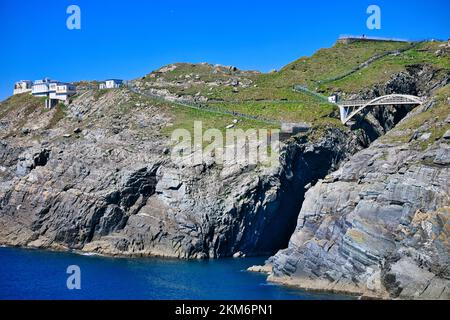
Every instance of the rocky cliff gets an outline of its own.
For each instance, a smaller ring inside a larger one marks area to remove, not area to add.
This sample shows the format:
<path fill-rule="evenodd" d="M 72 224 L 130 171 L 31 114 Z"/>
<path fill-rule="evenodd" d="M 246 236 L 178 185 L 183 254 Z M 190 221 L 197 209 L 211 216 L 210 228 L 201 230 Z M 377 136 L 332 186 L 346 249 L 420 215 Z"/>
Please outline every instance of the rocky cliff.
<path fill-rule="evenodd" d="M 312 289 L 348 292 L 379 297 L 449 298 L 449 130 L 448 84 L 450 77 L 450 45 L 446 43 L 421 43 L 411 48 L 403 43 L 358 42 L 318 51 L 312 58 L 303 58 L 276 72 L 265 74 L 206 64 L 177 64 L 164 67 L 134 82 L 133 89 L 96 90 L 88 86 L 69 103 L 46 111 L 43 100 L 25 94 L 12 97 L 0 104 L 0 244 L 4 245 L 85 251 L 111 255 L 162 256 L 185 258 L 212 258 L 276 254 L 262 270 L 272 270 L 270 280 Z M 194 120 L 201 120 L 207 128 L 276 128 L 277 123 L 308 123 L 311 130 L 291 136 L 282 141 L 278 162 L 271 165 L 251 165 L 241 161 L 217 164 L 212 154 L 198 164 L 172 160 L 170 133 L 178 127 L 190 131 Z M 339 122 L 337 108 L 319 98 L 292 90 L 292 85 L 299 83 L 325 93 L 337 92 L 345 98 L 371 98 L 390 93 L 416 94 L 427 98 L 427 103 L 412 111 L 410 107 L 377 107 L 356 117 L 353 127 L 345 127 Z M 366 61 L 373 61 L 353 74 L 348 72 Z M 196 102 L 211 105 L 210 111 L 195 107 Z M 402 53 L 382 55 L 403 48 Z"/>
<path fill-rule="evenodd" d="M 296 229 L 290 240 L 288 248 L 277 253 L 269 262 L 273 267 L 270 280 L 311 289 L 353 293 L 379 297 L 410 298 L 450 298 L 450 249 L 449 245 L 450 227 L 450 112 L 448 99 L 450 87 L 446 86 L 425 104 L 411 112 L 398 126 L 364 150 L 357 153 L 338 170 L 319 182 L 307 192 L 297 223 Z"/>
<path fill-rule="evenodd" d="M 283 143 L 279 164 L 270 167 L 230 163 L 218 166 L 211 158 L 198 165 L 172 162 L 169 154 L 170 138 L 160 133 L 173 120 L 170 108 L 124 89 L 103 93 L 87 91 L 75 99 L 67 109 L 60 106 L 52 110 L 43 110 L 41 100 L 27 96 L 12 97 L 4 106 L 3 136 L 0 148 L 1 167 L 0 200 L 0 240 L 2 244 L 44 248 L 71 249 L 115 255 L 152 255 L 189 258 L 198 258 L 270 254 L 285 246 L 294 227 L 303 198 L 303 187 L 324 176 L 342 160 L 362 147 L 364 141 L 347 129 L 329 128 L 312 140 L 307 133 Z"/>

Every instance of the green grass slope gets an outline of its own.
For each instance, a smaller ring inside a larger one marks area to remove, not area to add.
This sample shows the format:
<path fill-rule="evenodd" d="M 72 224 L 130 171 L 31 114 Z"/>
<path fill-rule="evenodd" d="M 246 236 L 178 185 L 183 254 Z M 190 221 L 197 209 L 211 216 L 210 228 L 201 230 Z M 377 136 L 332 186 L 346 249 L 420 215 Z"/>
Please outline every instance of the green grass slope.
<path fill-rule="evenodd" d="M 406 70 L 408 66 L 419 64 L 429 64 L 439 76 L 450 73 L 450 59 L 447 53 L 436 54 L 446 43 L 438 42 L 410 43 L 386 41 L 356 41 L 350 44 L 336 43 L 333 47 L 317 51 L 313 56 L 301 58 L 287 65 L 279 71 L 264 74 L 242 71 L 231 68 L 206 64 L 177 64 L 163 68 L 146 76 L 143 80 L 148 88 L 168 89 L 171 93 L 181 96 L 202 96 L 208 99 L 207 104 L 219 109 L 263 117 L 286 122 L 308 122 L 314 125 L 330 125 L 339 126 L 336 107 L 307 93 L 294 91 L 292 86 L 300 84 L 306 86 L 311 90 L 321 92 L 327 95 L 334 92 L 357 93 L 365 88 L 384 83 L 393 75 Z M 360 68 L 362 64 L 376 57 L 369 65 Z M 230 83 L 238 81 L 239 85 Z M 401 53 L 391 54 L 397 51 Z"/>

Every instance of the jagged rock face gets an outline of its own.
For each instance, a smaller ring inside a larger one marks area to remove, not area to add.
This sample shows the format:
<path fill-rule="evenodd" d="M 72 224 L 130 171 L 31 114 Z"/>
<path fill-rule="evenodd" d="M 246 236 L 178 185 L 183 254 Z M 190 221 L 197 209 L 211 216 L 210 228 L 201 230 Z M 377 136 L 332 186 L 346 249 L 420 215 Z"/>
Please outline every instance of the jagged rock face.
<path fill-rule="evenodd" d="M 350 95 L 350 99 L 364 99 L 368 100 L 385 95 L 394 94 L 405 94 L 423 97 L 429 96 L 431 92 L 450 83 L 450 76 L 447 72 L 440 76 L 440 71 L 426 64 L 407 66 L 406 71 L 394 75 L 385 83 L 376 85 L 370 88 L 365 89 L 355 94 Z M 357 116 L 357 122 L 353 128 L 359 128 L 364 130 L 370 141 L 374 141 L 379 137 L 385 134 L 390 130 L 413 109 L 413 106 L 382 106 L 369 109 Z"/>
<path fill-rule="evenodd" d="M 450 122 L 429 116 L 424 126 L 408 134 L 409 142 L 378 141 L 368 149 L 359 153 L 339 170 L 317 183 L 344 160 L 395 126 L 411 110 L 403 108 L 374 108 L 364 121 L 357 123 L 366 132 L 354 132 L 341 128 L 328 129 L 323 132 L 300 135 L 284 142 L 279 164 L 269 167 L 231 164 L 217 165 L 208 159 L 198 166 L 172 161 L 168 153 L 169 139 L 160 132 L 174 121 L 171 113 L 145 100 L 133 101 L 134 94 L 124 89 L 110 91 L 101 96 L 89 91 L 80 95 L 67 110 L 68 116 L 55 124 L 56 109 L 45 112 L 34 110 L 31 105 L 18 106 L 17 110 L 0 120 L 0 244 L 46 248 L 71 249 L 114 255 L 154 255 L 187 258 L 213 258 L 274 253 L 278 249 L 288 247 L 273 258 L 273 279 L 310 288 L 362 293 L 379 296 L 410 297 L 448 297 L 449 147 L 447 130 L 438 136 L 428 129 Z M 141 80 L 135 81 L 137 87 L 173 100 L 182 99 L 166 88 L 204 84 L 243 87 L 252 85 L 239 70 L 220 66 L 198 65 L 195 71 L 181 77 L 172 72 L 187 65 L 165 67 Z M 433 69 L 423 65 L 410 67 L 406 72 L 394 76 L 389 82 L 358 94 L 358 98 L 369 98 L 394 92 L 423 95 L 448 82 L 448 75 L 436 77 Z M 198 72 L 197 68 L 215 69 L 223 78 L 212 80 Z M 196 94 L 191 101 L 204 101 L 203 97 Z M 427 143 L 426 151 L 413 143 Z M 431 102 L 422 110 L 434 108 Z M 402 129 L 389 132 L 402 135 Z M 317 184 L 305 194 L 305 189 Z"/>
<path fill-rule="evenodd" d="M 47 248 L 72 249 L 115 255 L 155 255 L 188 258 L 199 258 L 267 254 L 272 254 L 281 247 L 285 247 L 294 228 L 306 184 L 313 183 L 326 174 L 346 157 L 361 148 L 361 142 L 348 130 L 330 129 L 318 139 L 311 142 L 307 135 L 286 141 L 282 150 L 279 164 L 270 167 L 233 164 L 217 165 L 210 160 L 198 165 L 173 162 L 167 152 L 170 140 L 160 134 L 160 129 L 171 121 L 170 115 L 156 109 L 145 101 L 133 102 L 131 93 L 126 90 L 110 91 L 98 99 L 92 91 L 82 95 L 73 102 L 68 110 L 69 116 L 49 129 L 50 113 L 56 111 L 41 112 L 39 108 L 29 115 L 29 132 L 14 131 L 17 114 L 11 114 L 7 120 L 10 130 L 0 146 L 1 171 L 0 178 L 0 244 Z M 140 106 L 127 113 L 118 111 L 133 103 Z"/>
<path fill-rule="evenodd" d="M 450 76 L 447 72 L 441 75 L 439 73 L 444 72 L 441 70 L 437 70 L 431 66 L 426 64 L 419 64 L 417 65 L 410 65 L 406 67 L 406 71 L 395 74 L 385 83 L 379 84 L 363 90 L 359 93 L 355 95 L 365 99 L 370 99 L 384 95 L 393 94 L 407 94 L 419 96 L 426 96 L 436 89 L 444 86 L 450 82 Z"/>
<path fill-rule="evenodd" d="M 383 297 L 450 299 L 450 245 L 450 142 L 441 135 L 449 127 L 445 119 L 449 111 L 447 103 L 440 106 L 440 116 L 423 122 L 413 131 L 401 125 L 413 120 L 427 110 L 431 113 L 437 112 L 435 102 L 431 102 L 416 110 L 385 137 L 378 140 L 369 147 L 353 156 L 337 171 L 318 183 L 308 191 L 299 216 L 296 229 L 290 240 L 289 247 L 277 253 L 269 262 L 273 264 L 272 280 L 314 289 L 348 292 Z M 397 142 L 406 135 L 411 138 L 410 142 Z M 429 139 L 433 134 L 435 141 Z"/>
<path fill-rule="evenodd" d="M 99 146 L 75 146 L 69 150 L 50 146 L 51 150 L 47 165 L 27 168 L 28 172 L 19 174 L 2 184 L 2 198 L 1 235 L 2 243 L 38 247 L 70 248 L 109 254 L 156 255 L 190 258 L 223 257 L 237 254 L 269 254 L 286 245 L 293 228 L 302 199 L 303 186 L 324 174 L 347 153 L 334 152 L 336 143 L 345 143 L 345 137 L 341 132 L 340 136 L 332 136 L 316 144 L 297 144 L 293 142 L 283 153 L 286 165 L 262 171 L 249 168 L 176 167 L 165 159 L 139 159 L 128 153 L 123 153 L 121 161 L 115 156 L 116 148 L 107 161 L 91 149 Z M 20 160 L 16 166 L 23 168 Z M 295 193 L 296 201 L 291 200 Z"/>

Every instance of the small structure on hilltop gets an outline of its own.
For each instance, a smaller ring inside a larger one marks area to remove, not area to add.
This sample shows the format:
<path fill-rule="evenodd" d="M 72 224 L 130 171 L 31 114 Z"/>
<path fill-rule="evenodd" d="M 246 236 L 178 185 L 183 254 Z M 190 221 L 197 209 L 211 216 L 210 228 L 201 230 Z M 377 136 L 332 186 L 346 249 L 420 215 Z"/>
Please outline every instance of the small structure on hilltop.
<path fill-rule="evenodd" d="M 123 86 L 124 85 L 124 81 L 120 79 L 109 79 L 100 83 L 99 88 L 100 89 L 108 89 L 119 88 Z"/>
<path fill-rule="evenodd" d="M 337 43 L 346 44 L 350 44 L 357 41 L 371 41 L 392 42 L 413 42 L 403 39 L 394 38 L 378 37 L 368 36 L 364 35 L 360 36 L 348 35 L 341 35 L 338 39 Z"/>
<path fill-rule="evenodd" d="M 328 97 L 328 102 L 335 104 L 339 101 L 339 96 L 337 94 L 333 94 Z"/>
<path fill-rule="evenodd" d="M 311 129 L 311 125 L 307 123 L 302 122 L 298 123 L 291 123 L 283 122 L 281 125 L 281 132 L 284 133 L 296 134 L 302 132 L 306 132 L 310 130 Z"/>
<path fill-rule="evenodd" d="M 45 104 L 46 108 L 50 108 L 54 106 L 59 100 L 65 103 L 68 102 L 70 96 L 76 94 L 76 86 L 72 84 L 49 79 L 50 78 L 44 78 L 43 80 L 39 80 L 35 81 L 32 87 L 32 95 L 40 97 L 47 97 Z"/>
<path fill-rule="evenodd" d="M 21 80 L 17 82 L 16 82 L 14 86 L 14 90 L 13 93 L 14 95 L 29 92 L 33 91 L 32 90 L 32 81 L 28 80 Z"/>

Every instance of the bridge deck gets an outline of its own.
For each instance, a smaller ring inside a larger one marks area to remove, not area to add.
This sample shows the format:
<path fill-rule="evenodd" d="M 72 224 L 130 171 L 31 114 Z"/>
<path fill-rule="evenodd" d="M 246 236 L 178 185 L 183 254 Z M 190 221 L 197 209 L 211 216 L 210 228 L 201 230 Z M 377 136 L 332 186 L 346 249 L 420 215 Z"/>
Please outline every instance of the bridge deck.
<path fill-rule="evenodd" d="M 341 107 L 352 107 L 376 105 L 397 105 L 412 104 L 416 103 L 410 100 L 412 99 L 405 97 L 398 96 L 395 96 L 391 97 L 387 97 L 384 99 L 371 103 L 374 100 L 355 100 L 343 101 L 336 103 Z"/>
<path fill-rule="evenodd" d="M 370 107 L 378 106 L 395 105 L 413 105 L 422 104 L 424 100 L 422 98 L 410 95 L 394 94 L 383 96 L 370 100 L 358 100 L 342 101 L 337 103 L 340 110 L 341 118 L 342 123 L 346 123 L 365 108 Z"/>

